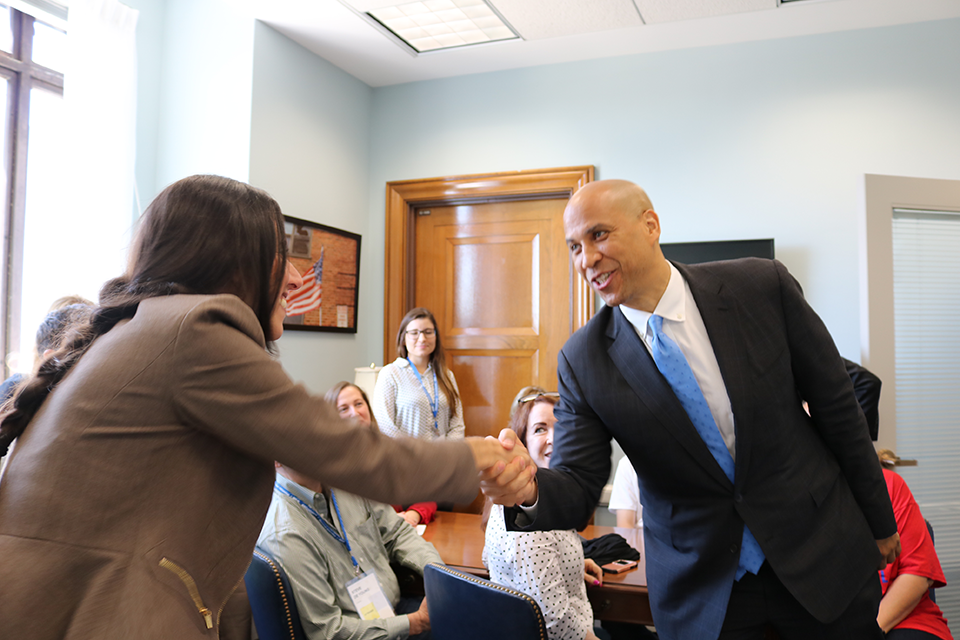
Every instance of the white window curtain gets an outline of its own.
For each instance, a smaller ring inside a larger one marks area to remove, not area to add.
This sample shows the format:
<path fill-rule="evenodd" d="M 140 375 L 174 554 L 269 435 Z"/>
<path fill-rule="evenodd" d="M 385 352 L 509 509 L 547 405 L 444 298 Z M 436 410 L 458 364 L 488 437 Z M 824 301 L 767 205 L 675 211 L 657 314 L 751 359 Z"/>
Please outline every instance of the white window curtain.
<path fill-rule="evenodd" d="M 28 159 L 20 354 L 32 353 L 34 334 L 52 302 L 62 295 L 79 294 L 96 301 L 100 287 L 107 280 L 122 274 L 134 216 L 134 183 L 136 99 L 136 60 L 135 31 L 138 12 L 114 0 L 71 0 L 68 14 L 63 99 L 48 91 L 32 91 L 32 111 L 40 109 L 53 126 L 31 131 L 31 155 Z M 31 358 L 20 355 L 17 370 L 30 371 Z"/>
<path fill-rule="evenodd" d="M 936 548 L 949 586 L 937 591 L 937 602 L 954 629 L 960 617 L 960 335 L 956 321 L 960 314 L 960 213 L 894 209 L 892 233 L 893 249 L 896 391 L 897 454 L 904 458 L 919 460 L 918 467 L 901 467 L 901 473 L 913 492 L 925 517 L 934 527 Z"/>
<path fill-rule="evenodd" d="M 84 285 L 99 287 L 104 281 L 121 274 L 134 216 L 134 201 L 136 134 L 136 93 L 137 87 L 135 29 L 139 12 L 113 0 L 71 0 L 68 19 L 68 64 L 64 78 L 64 99 L 69 143 L 68 154 L 69 215 L 86 241 L 86 246 L 78 249 L 91 258 L 83 276 Z"/>

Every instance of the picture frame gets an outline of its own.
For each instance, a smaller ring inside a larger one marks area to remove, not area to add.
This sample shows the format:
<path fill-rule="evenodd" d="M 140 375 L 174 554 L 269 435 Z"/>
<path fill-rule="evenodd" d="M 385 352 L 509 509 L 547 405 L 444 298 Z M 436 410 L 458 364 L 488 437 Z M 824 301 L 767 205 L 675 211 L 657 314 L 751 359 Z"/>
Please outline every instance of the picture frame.
<path fill-rule="evenodd" d="M 284 321 L 284 330 L 347 333 L 357 333 L 357 311 L 359 295 L 359 282 L 361 235 L 321 224 L 284 215 L 288 259 L 304 280 L 303 286 L 290 294 L 287 299 L 287 316 Z"/>

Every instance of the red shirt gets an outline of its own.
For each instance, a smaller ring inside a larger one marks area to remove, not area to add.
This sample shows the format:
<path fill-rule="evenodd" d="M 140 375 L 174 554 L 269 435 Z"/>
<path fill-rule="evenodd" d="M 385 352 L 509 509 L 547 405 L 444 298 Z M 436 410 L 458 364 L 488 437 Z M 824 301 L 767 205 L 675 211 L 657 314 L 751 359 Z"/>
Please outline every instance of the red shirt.
<path fill-rule="evenodd" d="M 901 574 L 917 575 L 933 580 L 933 587 L 945 586 L 945 578 L 924 520 L 919 508 L 904 480 L 896 473 L 884 469 L 883 473 L 894 511 L 902 549 L 900 556 L 880 572 L 882 591 L 885 595 L 890 584 Z M 945 640 L 954 640 L 940 609 L 929 597 L 929 593 L 924 593 L 916 608 L 894 628 L 899 629 L 913 629 L 925 631 Z"/>
<path fill-rule="evenodd" d="M 427 524 L 431 522 L 437 509 L 437 502 L 427 502 L 425 503 L 416 503 L 411 505 L 405 509 L 400 505 L 392 505 L 396 512 L 400 513 L 404 511 L 411 510 L 416 511 L 420 516 L 421 520 L 420 524 Z"/>

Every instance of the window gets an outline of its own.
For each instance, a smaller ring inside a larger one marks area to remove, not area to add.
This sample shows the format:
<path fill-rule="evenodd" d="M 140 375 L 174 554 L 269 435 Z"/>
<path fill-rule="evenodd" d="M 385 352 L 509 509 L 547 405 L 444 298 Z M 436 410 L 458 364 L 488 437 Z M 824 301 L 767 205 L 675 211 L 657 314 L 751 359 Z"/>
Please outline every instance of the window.
<path fill-rule="evenodd" d="M 22 286 L 24 270 L 35 260 L 55 260 L 55 248 L 43 243 L 48 230 L 43 223 L 44 213 L 51 209 L 45 199 L 58 189 L 50 180 L 55 177 L 62 123 L 63 68 L 66 39 L 66 33 L 14 8 L 0 4 L 0 95 L 4 110 L 0 138 L 3 170 L 0 174 L 0 192 L 3 204 L 3 241 L 0 254 L 4 269 L 0 287 L 0 328 L 2 332 L 2 355 L 5 368 L 4 377 L 14 370 L 25 371 L 31 368 L 34 333 L 42 318 L 22 312 L 36 306 L 34 299 L 40 296 L 48 306 L 54 296 L 44 296 L 43 291 L 25 292 Z"/>
<path fill-rule="evenodd" d="M 956 620 L 960 613 L 960 498 L 957 491 L 960 486 L 960 433 L 956 427 L 960 410 L 960 343 L 955 322 L 960 301 L 960 212 L 893 208 L 893 239 L 897 452 L 901 457 L 919 460 L 919 467 L 904 467 L 900 473 L 908 483 L 925 517 L 934 527 L 938 555 L 949 586 L 938 592 L 937 601 L 948 620 Z"/>
<path fill-rule="evenodd" d="M 960 618 L 960 494 L 957 487 L 957 460 L 960 455 L 960 441 L 956 426 L 960 406 L 957 402 L 960 350 L 954 327 L 960 286 L 960 181 L 867 175 L 864 182 L 864 219 L 861 252 L 861 323 L 863 364 L 881 378 L 879 446 L 894 449 L 900 457 L 918 460 L 918 466 L 900 469 L 923 513 L 935 530 L 937 552 L 949 586 L 937 591 L 937 603 L 950 621 Z"/>

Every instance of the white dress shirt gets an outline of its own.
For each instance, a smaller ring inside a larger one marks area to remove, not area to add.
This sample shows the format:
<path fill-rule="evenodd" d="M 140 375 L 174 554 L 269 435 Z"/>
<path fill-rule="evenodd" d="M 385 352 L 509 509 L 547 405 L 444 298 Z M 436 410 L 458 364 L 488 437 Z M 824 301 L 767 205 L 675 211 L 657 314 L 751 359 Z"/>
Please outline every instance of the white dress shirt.
<path fill-rule="evenodd" d="M 671 275 L 666 289 L 655 309 L 653 314 L 621 305 L 620 310 L 635 329 L 648 350 L 652 350 L 652 336 L 647 336 L 647 323 L 651 315 L 658 315 L 664 319 L 663 332 L 676 342 L 685 357 L 701 389 L 726 446 L 735 461 L 735 428 L 731 405 L 714 351 L 704 323 L 689 286 L 674 265 L 670 264 Z"/>
<path fill-rule="evenodd" d="M 642 506 L 640 502 L 638 476 L 628 457 L 624 456 L 619 462 L 615 474 L 611 495 L 607 509 L 615 514 L 618 510 L 631 510 L 635 512 L 635 528 L 642 528 Z"/>

